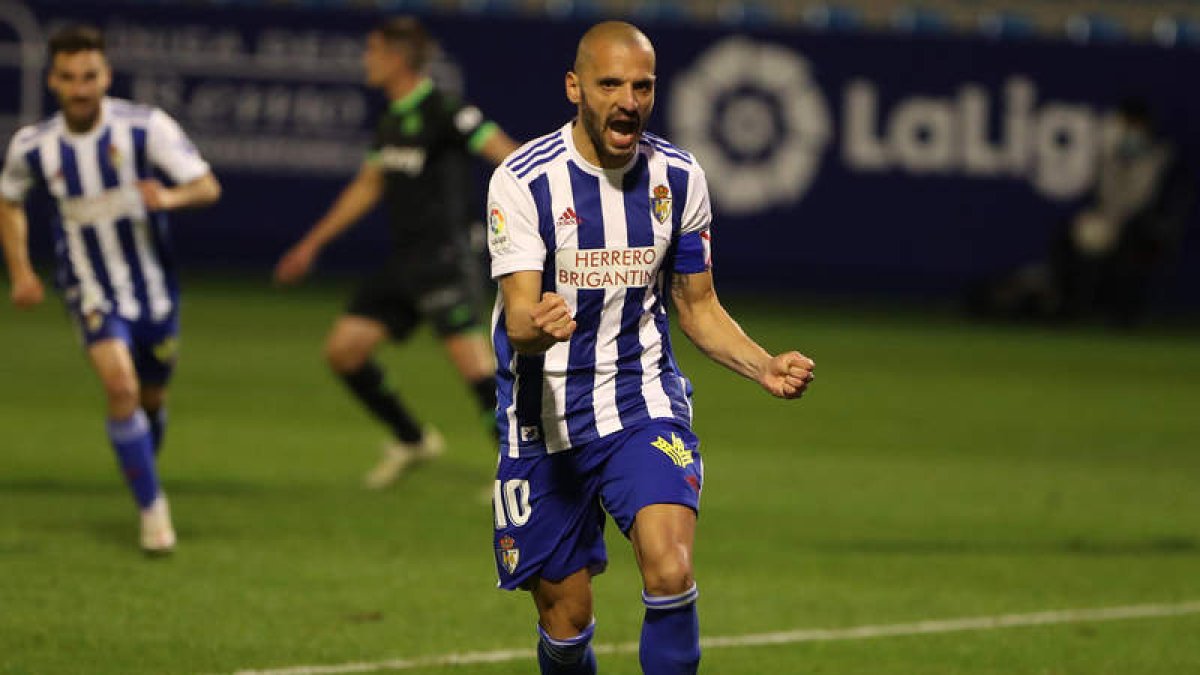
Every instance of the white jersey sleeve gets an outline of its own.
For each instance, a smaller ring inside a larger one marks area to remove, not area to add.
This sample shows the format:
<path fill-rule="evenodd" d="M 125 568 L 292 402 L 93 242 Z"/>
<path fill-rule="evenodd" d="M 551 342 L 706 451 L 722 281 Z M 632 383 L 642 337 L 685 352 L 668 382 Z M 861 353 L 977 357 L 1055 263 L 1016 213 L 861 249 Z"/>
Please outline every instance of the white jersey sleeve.
<path fill-rule="evenodd" d="M 530 191 L 507 170 L 502 167 L 495 170 L 490 181 L 488 197 L 488 245 L 491 258 L 491 270 L 493 278 L 519 271 L 540 271 L 544 269 L 547 253 L 544 242 L 539 233 L 537 219 L 537 210 Z"/>
<path fill-rule="evenodd" d="M 712 221 L 712 213 L 705 171 L 697 165 L 691 173 L 684 211 L 682 215 L 680 233 L 682 235 L 695 232 L 708 231 Z"/>
<path fill-rule="evenodd" d="M 199 154 L 196 148 L 176 121 L 160 109 L 155 109 L 150 116 L 147 131 L 147 155 L 150 163 L 163 171 L 177 184 L 190 182 L 203 176 L 210 171 L 209 165 Z"/>
<path fill-rule="evenodd" d="M 23 151 L 22 137 L 26 130 L 20 130 L 13 137 L 9 144 L 2 172 L 0 172 L 0 197 L 11 202 L 22 202 L 33 185 L 34 178 Z"/>
<path fill-rule="evenodd" d="M 706 178 L 703 170 L 697 165 L 691 173 L 680 228 L 677 254 L 673 271 L 682 274 L 701 273 L 711 268 L 711 234 L 712 214 Z"/>

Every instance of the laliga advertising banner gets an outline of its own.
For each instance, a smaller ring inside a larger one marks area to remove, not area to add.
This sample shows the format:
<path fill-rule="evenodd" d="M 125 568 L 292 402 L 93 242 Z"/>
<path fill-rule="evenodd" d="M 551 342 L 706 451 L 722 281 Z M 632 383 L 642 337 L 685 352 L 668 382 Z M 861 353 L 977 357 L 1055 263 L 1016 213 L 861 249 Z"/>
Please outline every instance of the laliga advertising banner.
<path fill-rule="evenodd" d="M 716 213 L 714 255 L 718 280 L 724 288 L 954 294 L 969 280 L 1038 258 L 1044 253 L 1050 231 L 1078 206 L 1095 178 L 1096 157 L 1115 103 L 1130 94 L 1146 98 L 1193 167 L 1200 166 L 1200 92 L 1185 75 L 1200 72 L 1200 51 L 1138 46 L 1083 47 L 1054 41 L 993 42 L 977 39 L 761 31 L 734 34 L 723 28 L 644 25 L 657 47 L 660 88 L 651 130 L 696 153 L 707 171 Z M 361 86 L 360 54 L 363 34 L 381 15 L 363 11 L 171 7 L 120 3 L 0 0 L 0 122 L 6 140 L 17 124 L 52 113 L 54 103 L 43 93 L 44 35 L 65 20 L 89 20 L 105 29 L 117 75 L 113 93 L 160 105 L 177 117 L 215 167 L 227 190 L 218 207 L 177 218 L 174 234 L 180 256 L 189 268 L 237 266 L 267 272 L 277 255 L 321 214 L 360 162 L 383 99 Z M 447 51 L 433 71 L 441 85 L 463 93 L 518 140 L 542 135 L 572 116 L 562 82 L 585 24 L 512 18 L 429 16 L 426 20 Z M 389 235 L 376 216 L 333 247 L 322 261 L 327 268 L 361 269 L 380 259 Z M 1169 283 L 1173 299 L 1200 303 L 1200 222 L 1193 230 Z M 481 209 L 486 170 L 479 168 L 479 189 L 463 191 Z"/>

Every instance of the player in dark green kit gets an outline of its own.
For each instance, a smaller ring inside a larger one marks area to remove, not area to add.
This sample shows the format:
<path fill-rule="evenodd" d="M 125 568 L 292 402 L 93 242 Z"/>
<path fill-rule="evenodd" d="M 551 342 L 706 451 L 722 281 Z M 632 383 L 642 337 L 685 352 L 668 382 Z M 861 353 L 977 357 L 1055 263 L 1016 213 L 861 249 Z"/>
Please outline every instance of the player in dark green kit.
<path fill-rule="evenodd" d="M 444 443 L 436 429 L 418 424 L 386 381 L 373 353 L 385 339 L 405 340 L 422 320 L 430 320 L 458 371 L 473 391 L 481 409 L 492 419 L 496 401 L 493 359 L 482 321 L 483 282 L 466 240 L 471 207 L 470 155 L 477 155 L 497 166 L 517 145 L 475 107 L 439 90 L 425 72 L 437 46 L 417 20 L 403 16 L 383 22 L 368 34 L 363 60 L 367 85 L 381 89 L 392 103 L 378 124 L 375 143 L 357 174 L 321 219 L 281 258 L 274 272 L 278 283 L 295 283 L 308 273 L 323 247 L 383 200 L 394 239 L 394 249 L 386 266 L 363 284 L 330 330 L 325 347 L 326 360 L 360 402 L 391 430 L 394 438 L 386 445 L 381 462 L 366 475 L 366 486 L 379 489 L 393 483 L 409 464 L 438 455 Z"/>

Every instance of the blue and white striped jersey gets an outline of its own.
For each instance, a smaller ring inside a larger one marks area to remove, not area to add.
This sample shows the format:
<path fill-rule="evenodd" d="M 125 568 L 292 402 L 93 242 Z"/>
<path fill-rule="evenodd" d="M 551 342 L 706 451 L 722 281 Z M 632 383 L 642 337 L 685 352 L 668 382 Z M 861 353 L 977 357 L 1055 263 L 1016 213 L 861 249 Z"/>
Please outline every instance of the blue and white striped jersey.
<path fill-rule="evenodd" d="M 175 307 L 177 287 L 167 247 L 164 213 L 148 214 L 137 187 L 138 180 L 151 178 L 156 167 L 177 183 L 189 182 L 205 175 L 210 169 L 176 122 L 160 109 L 106 97 L 102 102 L 100 119 L 93 129 L 80 135 L 70 132 L 61 114 L 18 130 L 10 143 L 0 181 L 0 198 L 21 203 L 36 184 L 44 185 L 58 207 L 53 226 L 57 264 L 56 282 L 70 307 L 81 314 L 114 313 L 128 320 L 163 320 Z"/>
<path fill-rule="evenodd" d="M 518 355 L 507 338 L 502 298 L 498 297 L 493 316 L 493 339 L 498 361 L 498 415 L 502 453 L 515 457 L 562 451 L 652 419 L 668 418 L 691 424 L 690 385 L 677 365 L 670 346 L 667 307 L 670 274 L 702 272 L 710 267 L 709 238 L 711 212 L 704 173 L 692 156 L 657 137 L 645 133 L 634 159 L 623 169 L 605 170 L 585 162 L 573 144 L 571 122 L 555 132 L 526 144 L 494 171 L 489 188 L 488 225 L 493 277 L 520 271 L 541 271 L 543 290 L 561 294 L 572 310 L 578 327 L 569 341 L 556 344 L 541 356 Z"/>

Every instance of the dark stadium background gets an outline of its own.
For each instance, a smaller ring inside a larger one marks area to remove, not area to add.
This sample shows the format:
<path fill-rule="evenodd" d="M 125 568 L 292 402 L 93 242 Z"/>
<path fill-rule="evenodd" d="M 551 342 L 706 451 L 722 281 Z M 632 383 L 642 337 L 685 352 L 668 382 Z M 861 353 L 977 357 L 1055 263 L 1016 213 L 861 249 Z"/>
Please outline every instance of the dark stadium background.
<path fill-rule="evenodd" d="M 814 3 L 779 3 L 736 12 L 719 3 L 681 3 L 632 7 L 657 44 L 662 85 L 651 129 L 700 155 L 714 187 L 717 278 L 722 287 L 757 292 L 887 294 L 923 299 L 956 297 L 967 283 L 1044 256 L 1052 230 L 1079 205 L 1090 183 L 1104 120 L 1124 97 L 1144 98 L 1192 166 L 1200 166 L 1200 90 L 1185 83 L 1200 69 L 1200 50 L 1188 43 L 1188 17 L 1180 16 L 1169 36 L 1162 23 L 1179 2 L 1132 13 L 1125 3 L 1112 3 L 1127 27 L 1101 16 L 1019 3 L 946 3 L 944 12 L 914 12 L 897 3 L 884 18 L 874 2 L 830 16 Z M 18 44 L 37 52 L 37 35 L 70 18 L 96 22 L 108 31 L 117 76 L 114 93 L 158 103 L 177 116 L 215 166 L 227 192 L 217 208 L 179 218 L 174 237 L 186 269 L 264 270 L 331 200 L 361 156 L 380 99 L 358 86 L 360 34 L 387 9 L 420 11 L 446 50 L 435 76 L 473 101 L 517 139 L 527 140 L 556 127 L 572 115 L 561 88 L 575 42 L 587 24 L 612 5 L 592 2 L 399 2 L 379 4 L 347 2 L 10 2 L 0 21 L 0 43 L 7 46 L 0 82 L 5 91 L 22 91 L 16 79 L 41 64 L 14 62 Z M 1200 300 L 1200 233 L 1194 212 L 1186 243 L 1160 276 L 1154 292 L 1160 304 L 1195 306 Z M 359 228 L 330 250 L 324 268 L 348 272 L 371 263 L 387 235 L 377 226 Z M 0 133 L 7 137 L 16 118 L 33 113 L 24 93 L 0 108 Z M 855 145 L 891 143 L 881 166 L 865 166 Z M 968 167 L 967 154 L 1015 152 L 992 170 Z M 915 110 L 916 121 L 893 135 L 898 110 Z M 852 90 L 866 87 L 871 99 L 851 111 Z M 44 261 L 49 246 L 41 228 L 34 243 Z M 1032 11 L 1025 22 L 994 10 Z M 1029 91 L 1023 104 L 1012 93 L 1013 83 Z M 856 31 L 835 21 L 842 16 L 859 21 Z M 1022 141 L 1006 135 L 1016 117 Z M 963 107 L 968 94 L 980 101 L 972 112 Z"/>

